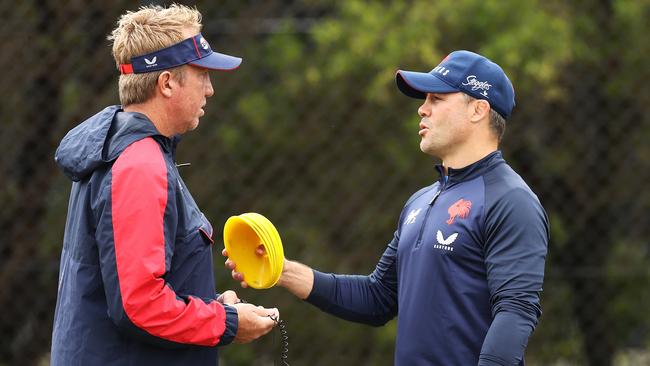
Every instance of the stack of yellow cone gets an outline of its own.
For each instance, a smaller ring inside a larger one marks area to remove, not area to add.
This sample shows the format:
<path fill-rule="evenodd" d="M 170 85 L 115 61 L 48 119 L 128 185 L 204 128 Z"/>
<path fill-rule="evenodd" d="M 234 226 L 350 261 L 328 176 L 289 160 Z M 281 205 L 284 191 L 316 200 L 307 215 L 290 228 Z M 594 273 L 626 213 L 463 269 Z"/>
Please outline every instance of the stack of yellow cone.
<path fill-rule="evenodd" d="M 235 262 L 237 271 L 243 274 L 248 285 L 257 289 L 266 289 L 274 286 L 279 279 L 282 272 L 284 260 L 283 246 L 278 232 L 272 223 L 263 215 L 256 213 L 245 213 L 240 215 L 231 217 L 226 221 L 224 229 L 224 244 L 229 257 Z M 261 255 L 257 254 L 257 249 L 261 245 L 265 250 L 265 254 Z"/>

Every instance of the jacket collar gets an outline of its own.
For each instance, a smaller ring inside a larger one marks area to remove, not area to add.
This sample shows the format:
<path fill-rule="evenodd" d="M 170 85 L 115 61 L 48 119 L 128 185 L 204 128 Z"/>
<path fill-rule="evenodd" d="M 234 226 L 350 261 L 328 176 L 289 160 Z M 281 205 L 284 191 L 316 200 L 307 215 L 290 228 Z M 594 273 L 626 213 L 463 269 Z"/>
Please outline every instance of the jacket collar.
<path fill-rule="evenodd" d="M 152 121 L 144 114 L 137 112 L 124 112 L 122 109 L 116 116 L 111 128 L 115 130 L 115 134 L 111 136 L 116 140 L 124 139 L 127 145 L 144 137 L 153 137 L 161 146 L 166 153 L 174 154 L 177 146 L 181 139 L 181 135 L 176 135 L 171 137 L 167 137 L 161 134 L 156 128 Z M 123 142 L 114 148 L 119 151 L 118 155 L 125 147 Z"/>
<path fill-rule="evenodd" d="M 484 174 L 498 165 L 505 163 L 501 151 L 497 150 L 489 154 L 483 158 L 465 167 L 457 169 L 451 168 L 447 168 L 447 179 L 445 183 L 444 167 L 440 164 L 435 165 L 440 176 L 439 180 L 442 186 L 447 186 L 464 181 L 470 180 L 480 175 Z"/>
<path fill-rule="evenodd" d="M 155 139 L 166 153 L 174 156 L 176 147 L 180 138 L 179 136 L 168 138 L 159 133 L 152 122 L 144 114 L 133 112 L 124 112 L 121 106 L 110 106 L 89 118 L 68 132 L 61 142 L 55 154 L 55 160 L 67 176 L 74 181 L 79 181 L 90 174 L 99 167 L 117 159 L 124 149 L 133 143 L 144 138 L 151 137 Z"/>

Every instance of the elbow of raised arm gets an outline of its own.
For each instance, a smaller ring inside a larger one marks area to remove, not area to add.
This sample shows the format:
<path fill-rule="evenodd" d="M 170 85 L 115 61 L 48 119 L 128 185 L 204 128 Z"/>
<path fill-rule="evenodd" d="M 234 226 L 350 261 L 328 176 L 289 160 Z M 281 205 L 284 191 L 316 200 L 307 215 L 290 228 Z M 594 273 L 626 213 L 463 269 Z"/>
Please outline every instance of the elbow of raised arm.
<path fill-rule="evenodd" d="M 342 313 L 330 312 L 333 314 L 338 316 L 343 319 L 354 322 L 367 325 L 374 327 L 379 327 L 383 326 L 395 317 L 396 313 L 390 312 L 372 313 L 368 314 L 352 313 Z"/>
<path fill-rule="evenodd" d="M 530 296 L 520 297 L 514 296 L 512 297 L 504 298 L 494 302 L 492 309 L 493 318 L 500 312 L 504 312 L 517 315 L 527 320 L 534 329 L 542 314 L 541 307 L 538 296 Z"/>
<path fill-rule="evenodd" d="M 393 319 L 395 315 L 393 314 L 384 314 L 382 315 L 376 316 L 373 321 L 368 323 L 368 325 L 375 327 L 379 327 L 383 326 Z"/>

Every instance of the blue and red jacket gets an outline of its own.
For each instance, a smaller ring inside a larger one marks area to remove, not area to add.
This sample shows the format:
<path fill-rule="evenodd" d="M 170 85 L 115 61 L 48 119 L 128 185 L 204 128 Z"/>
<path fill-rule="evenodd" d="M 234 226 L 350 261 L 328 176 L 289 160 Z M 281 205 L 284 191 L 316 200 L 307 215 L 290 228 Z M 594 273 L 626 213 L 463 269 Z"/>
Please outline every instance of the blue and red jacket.
<path fill-rule="evenodd" d="M 415 193 L 407 202 L 401 214 L 397 230 L 374 271 L 368 276 L 334 275 L 314 271 L 314 286 L 307 300 L 321 309 L 345 319 L 376 326 L 382 325 L 396 316 L 398 320 L 395 354 L 395 365 L 407 366 L 523 365 L 524 350 L 541 314 L 540 300 L 549 233 L 547 217 L 538 199 L 519 175 L 512 170 L 498 151 L 463 169 L 448 169 L 448 177 L 444 177 L 442 167 L 438 166 L 441 180 Z"/>
<path fill-rule="evenodd" d="M 212 227 L 197 206 L 179 174 L 173 158 L 178 138 L 168 138 L 159 134 L 152 122 L 143 114 L 123 112 L 117 105 L 105 109 L 73 129 L 64 137 L 55 155 L 56 162 L 73 182 L 71 191 L 60 266 L 58 294 L 53 330 L 51 365 L 215 365 L 217 361 L 217 347 L 232 342 L 237 330 L 237 309 L 217 303 L 213 270 L 212 243 Z"/>

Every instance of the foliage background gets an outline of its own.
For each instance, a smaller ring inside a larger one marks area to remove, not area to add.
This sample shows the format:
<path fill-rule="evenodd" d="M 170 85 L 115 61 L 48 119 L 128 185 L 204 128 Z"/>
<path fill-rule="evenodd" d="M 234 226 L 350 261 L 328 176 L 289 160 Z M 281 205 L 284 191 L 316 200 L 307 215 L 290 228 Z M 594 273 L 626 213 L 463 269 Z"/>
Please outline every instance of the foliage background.
<path fill-rule="evenodd" d="M 416 101 L 400 95 L 393 82 L 396 68 L 428 71 L 453 49 L 470 49 L 492 58 L 506 69 L 517 91 L 517 105 L 501 148 L 506 158 L 536 192 L 550 215 L 552 232 L 543 297 L 544 314 L 525 355 L 529 365 L 650 365 L 650 260 L 649 211 L 650 145 L 649 30 L 650 0 L 503 1 L 455 0 L 424 1 L 227 0 L 193 2 L 204 15 L 204 34 L 216 50 L 245 57 L 237 72 L 213 74 L 215 90 L 199 129 L 183 138 L 177 161 L 193 163 L 181 171 L 196 200 L 218 230 L 230 215 L 251 211 L 266 214 L 281 231 L 286 255 L 328 272 L 370 273 L 391 237 L 402 205 L 412 192 L 436 179 L 432 160 L 418 150 Z M 2 49 L 0 56 L 0 147 L 0 310 L 0 365 L 47 364 L 60 252 L 70 183 L 53 163 L 53 152 L 65 132 L 106 105 L 118 103 L 116 72 L 106 37 L 120 14 L 150 1 L 42 1 L 0 2 Z M 391 365 L 396 321 L 380 329 L 349 323 L 324 314 L 277 288 L 265 291 L 241 290 L 239 295 L 251 302 L 279 307 L 290 331 L 290 363 L 298 365 Z M 225 347 L 221 353 L 221 365 L 271 365 L 278 354 L 277 338 L 268 337 L 251 345 Z M 235 287 L 219 256 L 215 256 L 218 289 Z"/>

